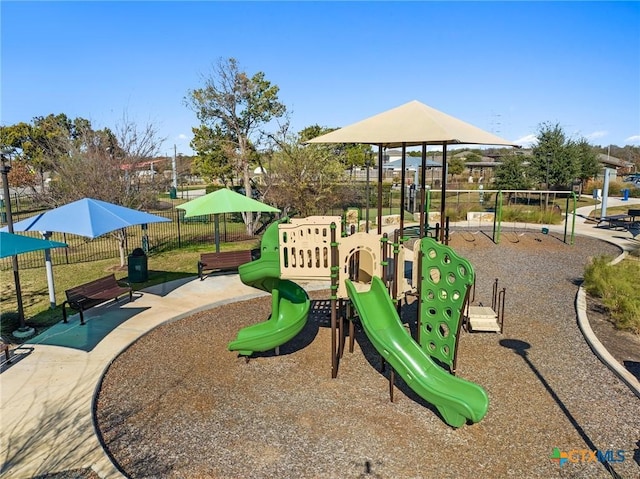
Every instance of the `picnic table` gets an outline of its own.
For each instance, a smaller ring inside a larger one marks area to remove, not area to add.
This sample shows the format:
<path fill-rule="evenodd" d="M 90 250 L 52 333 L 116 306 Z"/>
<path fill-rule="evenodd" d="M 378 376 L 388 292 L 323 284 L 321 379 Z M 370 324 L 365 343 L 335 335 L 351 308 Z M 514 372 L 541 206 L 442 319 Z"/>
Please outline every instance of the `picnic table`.
<path fill-rule="evenodd" d="M 622 228 L 626 230 L 640 220 L 640 209 L 629 209 L 627 213 L 625 214 L 608 215 L 608 216 L 601 217 L 598 223 L 598 227 L 602 223 L 607 223 L 607 228 Z"/>

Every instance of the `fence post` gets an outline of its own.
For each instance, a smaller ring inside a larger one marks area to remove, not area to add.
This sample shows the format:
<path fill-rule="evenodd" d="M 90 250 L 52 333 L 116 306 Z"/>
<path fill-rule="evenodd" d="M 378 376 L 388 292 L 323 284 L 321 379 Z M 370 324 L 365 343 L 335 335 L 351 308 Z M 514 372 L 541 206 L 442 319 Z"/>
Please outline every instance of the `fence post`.
<path fill-rule="evenodd" d="M 177 227 L 178 247 L 179 249 L 181 246 L 181 236 L 180 221 L 180 217 L 179 212 L 175 206 L 174 204 L 173 206 L 173 210 L 175 215 L 177 219 L 176 221 Z"/>

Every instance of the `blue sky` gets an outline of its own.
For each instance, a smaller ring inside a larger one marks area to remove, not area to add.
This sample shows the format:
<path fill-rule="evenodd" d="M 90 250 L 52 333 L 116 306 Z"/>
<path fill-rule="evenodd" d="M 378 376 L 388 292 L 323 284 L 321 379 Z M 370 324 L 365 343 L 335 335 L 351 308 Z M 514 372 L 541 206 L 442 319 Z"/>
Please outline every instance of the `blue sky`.
<path fill-rule="evenodd" d="M 197 116 L 182 103 L 189 90 L 202 86 L 204 77 L 219 58 L 235 57 L 250 75 L 259 71 L 280 88 L 280 100 L 288 107 L 295 132 L 312 124 L 333 127 L 345 126 L 414 99 L 514 142 L 527 145 L 542 122 L 559 123 L 570 137 L 587 138 L 591 144 L 640 145 L 640 2 L 171 2 L 77 2 L 16 2 L 3 0 L 0 4 L 1 24 L 1 97 L 0 124 L 8 125 L 53 113 L 90 119 L 95 128 L 114 127 L 125 117 L 141 125 L 153 122 L 165 139 L 160 154 L 172 154 L 174 143 L 179 153 L 190 154 L 191 128 L 198 125 Z"/>

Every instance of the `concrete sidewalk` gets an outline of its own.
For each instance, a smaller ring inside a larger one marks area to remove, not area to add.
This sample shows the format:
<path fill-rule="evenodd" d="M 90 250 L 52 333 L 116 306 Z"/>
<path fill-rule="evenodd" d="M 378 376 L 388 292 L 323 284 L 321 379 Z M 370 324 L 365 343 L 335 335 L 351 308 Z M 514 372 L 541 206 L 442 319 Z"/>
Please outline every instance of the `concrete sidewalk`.
<path fill-rule="evenodd" d="M 211 276 L 202 282 L 196 278 L 171 282 L 146 289 L 130 303 L 110 303 L 86 312 L 87 326 L 80 326 L 78 315 L 72 316 L 69 324 L 57 325 L 14 351 L 13 364 L 4 367 L 0 377 L 0 477 L 25 479 L 40 475 L 89 467 L 103 478 L 119 478 L 123 477 L 111 462 L 99 443 L 94 427 L 92 413 L 94 394 L 104 371 L 115 357 L 143 334 L 166 321 L 179 319 L 226 303 L 260 296 L 265 294 L 241 283 L 238 274 Z M 582 218 L 576 220 L 576 233 L 600 238 L 620 245 L 626 252 L 640 245 L 628 232 L 599 228 Z M 309 291 L 328 287 L 328 283 L 300 283 Z M 640 204 L 640 198 L 624 202 L 609 197 L 609 207 L 621 204 Z M 580 208 L 578 213 L 586 216 L 594 207 Z M 564 225 L 548 227 L 552 231 L 564 232 Z M 167 350 L 167 361 L 172 360 L 176 352 Z M 521 226 L 503 224 L 503 230 L 511 226 L 516 228 Z"/>
<path fill-rule="evenodd" d="M 86 351 L 81 348 L 87 344 L 76 344 L 78 336 L 68 336 L 71 343 L 64 347 L 44 344 L 54 338 L 65 341 L 50 330 L 14 351 L 13 363 L 0 374 L 0 478 L 30 478 L 42 474 L 82 468 L 91 468 L 104 478 L 122 477 L 104 452 L 95 433 L 92 418 L 92 403 L 95 390 L 105 369 L 117 355 L 139 337 L 163 322 L 184 317 L 228 302 L 260 296 L 261 292 L 242 284 L 237 274 L 208 277 L 204 282 L 196 278 L 158 285 L 145 290 L 130 303 L 112 303 L 89 310 L 86 314 L 87 326 L 80 326 L 78 315 L 72 316 L 69 323 L 56 325 L 62 330 L 79 331 L 96 346 Z M 104 335 L 99 323 L 123 316 L 130 318 L 109 332 L 107 340 L 91 340 L 92 335 Z M 177 352 L 167 351 L 167 357 L 170 361 Z"/>

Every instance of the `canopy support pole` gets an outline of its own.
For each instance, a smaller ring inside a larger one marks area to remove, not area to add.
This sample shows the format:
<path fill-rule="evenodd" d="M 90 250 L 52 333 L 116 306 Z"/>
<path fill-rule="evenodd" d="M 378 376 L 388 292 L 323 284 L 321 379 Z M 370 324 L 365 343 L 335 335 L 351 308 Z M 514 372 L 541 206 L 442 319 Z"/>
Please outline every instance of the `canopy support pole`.
<path fill-rule="evenodd" d="M 426 165 L 427 147 L 426 143 L 422 143 L 421 171 L 420 182 L 420 221 L 419 219 L 420 227 L 420 238 L 423 238 L 425 235 L 425 201 Z"/>
<path fill-rule="evenodd" d="M 48 288 L 50 305 L 50 309 L 55 309 L 56 305 L 55 289 L 53 272 L 52 265 L 51 252 L 49 248 L 44 250 L 45 265 Z M 52 232 L 42 232 L 43 239 L 50 240 Z"/>
<path fill-rule="evenodd" d="M 378 235 L 382 234 L 382 185 L 383 177 L 382 173 L 383 167 L 383 159 L 382 144 L 378 144 L 378 179 L 377 212 L 377 231 Z"/>
<path fill-rule="evenodd" d="M 447 160 L 446 156 L 447 150 L 447 143 L 443 141 L 442 171 L 441 190 L 440 222 L 440 236 L 439 240 L 441 244 L 444 244 L 444 240 L 445 230 L 444 226 L 445 222 L 446 200 L 445 195 L 446 191 L 447 171 Z"/>
<path fill-rule="evenodd" d="M 215 248 L 216 252 L 220 252 L 220 245 L 219 224 L 219 214 L 214 214 L 214 230 Z"/>
<path fill-rule="evenodd" d="M 404 217 L 406 194 L 406 190 L 405 186 L 406 180 L 406 143 L 404 142 L 402 143 L 401 176 L 401 187 L 400 191 L 401 195 L 400 208 L 400 233 L 399 242 L 402 243 L 404 234 Z"/>
<path fill-rule="evenodd" d="M 7 228 L 9 233 L 14 233 L 13 221 L 11 207 L 11 202 L 8 178 L 8 174 L 12 167 L 6 163 L 6 159 L 4 153 L 2 155 L 2 169 L 0 170 L 3 182 L 3 196 L 5 203 L 5 207 L 7 219 Z M 17 255 L 12 255 L 12 267 L 17 300 L 18 313 L 19 319 L 19 326 L 18 331 L 22 332 L 31 329 L 27 327 L 25 321 L 21 287 L 19 273 L 19 269 Z"/>

